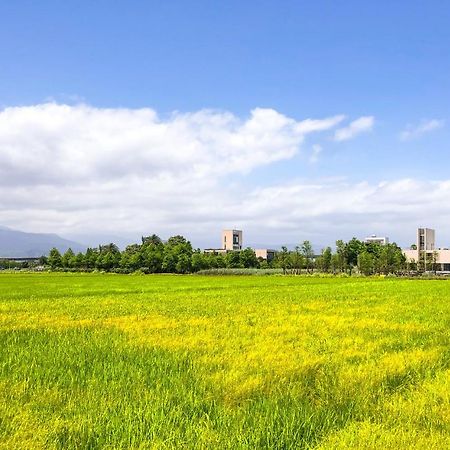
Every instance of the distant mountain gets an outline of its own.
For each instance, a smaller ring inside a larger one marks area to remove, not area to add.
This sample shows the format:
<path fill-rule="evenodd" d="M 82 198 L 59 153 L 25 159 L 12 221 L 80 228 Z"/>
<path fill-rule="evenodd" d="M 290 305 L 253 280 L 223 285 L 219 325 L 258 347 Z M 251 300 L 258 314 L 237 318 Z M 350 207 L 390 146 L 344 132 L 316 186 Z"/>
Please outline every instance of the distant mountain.
<path fill-rule="evenodd" d="M 77 242 L 65 239 L 55 234 L 34 233 L 30 233 L 14 230 L 6 227 L 0 226 L 0 257 L 37 257 L 48 254 L 51 248 L 55 247 L 61 252 L 65 252 L 69 247 L 76 253 L 81 251 L 85 251 L 85 247 Z"/>
<path fill-rule="evenodd" d="M 70 239 L 80 243 L 86 247 L 94 248 L 102 245 L 112 243 L 116 244 L 119 248 L 123 250 L 129 245 L 135 243 L 141 243 L 141 235 L 139 234 L 136 236 L 122 236 L 107 234 L 91 233 L 93 234 L 73 234 L 66 236 Z"/>

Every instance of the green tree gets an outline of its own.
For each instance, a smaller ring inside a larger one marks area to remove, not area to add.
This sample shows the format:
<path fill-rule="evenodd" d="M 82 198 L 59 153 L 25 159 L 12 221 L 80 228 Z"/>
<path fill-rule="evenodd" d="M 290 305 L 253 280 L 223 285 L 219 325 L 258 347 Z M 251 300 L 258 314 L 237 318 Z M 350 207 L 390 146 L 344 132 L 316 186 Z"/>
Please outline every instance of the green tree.
<path fill-rule="evenodd" d="M 80 269 L 85 268 L 85 258 L 83 253 L 79 252 L 76 256 L 75 258 L 74 265 L 75 268 L 79 268 Z"/>
<path fill-rule="evenodd" d="M 305 260 L 303 255 L 301 252 L 301 248 L 298 246 L 296 246 L 293 252 L 289 252 L 289 265 L 292 269 L 295 274 L 301 274 L 301 271 L 305 264 Z"/>
<path fill-rule="evenodd" d="M 174 272 L 185 273 L 190 271 L 190 267 L 193 250 L 190 242 L 186 240 L 183 236 L 178 235 L 169 238 L 163 249 L 162 269 L 167 272 L 176 273 Z M 155 244 L 154 248 L 159 248 Z"/>
<path fill-rule="evenodd" d="M 209 261 L 207 257 L 199 250 L 201 249 L 197 249 L 197 250 L 193 252 L 191 262 L 192 272 L 196 272 L 209 268 Z"/>
<path fill-rule="evenodd" d="M 184 253 L 183 253 L 181 254 L 180 254 L 177 260 L 176 267 L 176 272 L 182 274 L 187 273 L 191 271 L 191 258 L 188 254 Z"/>
<path fill-rule="evenodd" d="M 283 273 L 286 274 L 287 270 L 290 266 L 290 254 L 286 246 L 281 246 L 281 251 L 277 253 L 275 261 L 276 266 L 282 269 L 283 269 Z"/>
<path fill-rule="evenodd" d="M 341 240 L 337 240 L 336 243 L 337 266 L 336 269 L 342 272 L 346 271 L 347 265 L 346 246 L 344 242 Z"/>
<path fill-rule="evenodd" d="M 254 250 L 250 248 L 247 248 L 239 252 L 239 256 L 240 266 L 244 268 L 256 268 L 259 266 L 257 257 L 256 256 Z"/>
<path fill-rule="evenodd" d="M 148 236 L 146 237 L 142 236 L 141 240 L 143 245 L 149 245 L 149 244 L 158 246 L 163 245 L 161 238 L 155 234 L 150 235 L 152 236 Z"/>
<path fill-rule="evenodd" d="M 304 259 L 307 272 L 313 271 L 312 270 L 313 266 L 314 254 L 312 246 L 310 242 L 311 241 L 306 240 L 302 243 L 301 248 L 301 253 Z"/>
<path fill-rule="evenodd" d="M 347 264 L 350 269 L 353 267 L 357 266 L 358 262 L 358 255 L 365 250 L 365 246 L 362 242 L 355 238 L 352 238 L 345 246 L 345 255 Z"/>
<path fill-rule="evenodd" d="M 223 268 L 227 267 L 227 263 L 226 258 L 223 254 L 219 254 L 214 256 L 215 263 L 217 268 Z"/>
<path fill-rule="evenodd" d="M 119 253 L 119 258 L 117 258 L 117 254 L 114 253 L 110 251 L 106 251 L 108 252 L 102 252 L 98 258 L 97 259 L 97 267 L 101 269 L 103 269 L 107 271 L 111 270 L 111 269 L 119 267 L 121 255 Z"/>
<path fill-rule="evenodd" d="M 52 269 L 54 269 L 62 267 L 62 258 L 60 253 L 57 248 L 52 248 L 49 253 L 48 259 L 48 263 Z"/>
<path fill-rule="evenodd" d="M 362 252 L 358 254 L 358 267 L 359 271 L 365 275 L 371 275 L 373 272 L 373 264 L 374 256 L 370 253 L 366 251 L 362 251 Z"/>
<path fill-rule="evenodd" d="M 164 246 L 161 242 L 161 244 L 153 244 L 143 247 L 142 251 L 144 263 L 151 273 L 159 273 L 163 271 L 164 250 Z"/>
<path fill-rule="evenodd" d="M 340 256 L 336 253 L 333 253 L 331 259 L 331 269 L 334 275 L 335 274 L 340 270 L 341 270 L 341 260 Z"/>
<path fill-rule="evenodd" d="M 406 259 L 400 247 L 399 247 L 394 243 L 381 246 L 381 250 L 378 261 L 378 267 L 380 272 L 385 274 L 394 273 L 398 272 L 406 267 Z"/>
<path fill-rule="evenodd" d="M 144 251 L 142 246 L 138 244 L 132 244 L 127 246 L 121 254 L 120 263 L 120 267 L 128 271 L 134 271 L 142 268 L 146 265 L 144 261 L 144 257 L 143 255 Z"/>
<path fill-rule="evenodd" d="M 226 267 L 229 268 L 239 268 L 241 267 L 241 263 L 240 256 L 238 251 L 231 251 L 226 254 L 225 258 L 226 262 Z"/>
<path fill-rule="evenodd" d="M 167 272 L 168 273 L 176 273 L 176 268 L 178 260 L 177 256 L 174 251 L 167 249 L 165 249 L 163 258 L 162 267 L 163 271 Z"/>
<path fill-rule="evenodd" d="M 48 264 L 48 260 L 47 256 L 43 255 L 39 258 L 39 265 L 44 266 L 46 266 Z"/>
<path fill-rule="evenodd" d="M 97 249 L 87 248 L 84 259 L 85 260 L 85 264 L 88 269 L 92 269 L 96 267 L 97 265 L 97 259 L 99 255 L 98 251 Z"/>
<path fill-rule="evenodd" d="M 71 248 L 69 248 L 64 254 L 62 257 L 62 266 L 66 268 L 70 268 L 74 267 L 75 259 L 75 255 Z"/>
<path fill-rule="evenodd" d="M 322 252 L 322 269 L 325 273 L 329 272 L 331 268 L 332 252 L 331 248 L 327 246 Z"/>

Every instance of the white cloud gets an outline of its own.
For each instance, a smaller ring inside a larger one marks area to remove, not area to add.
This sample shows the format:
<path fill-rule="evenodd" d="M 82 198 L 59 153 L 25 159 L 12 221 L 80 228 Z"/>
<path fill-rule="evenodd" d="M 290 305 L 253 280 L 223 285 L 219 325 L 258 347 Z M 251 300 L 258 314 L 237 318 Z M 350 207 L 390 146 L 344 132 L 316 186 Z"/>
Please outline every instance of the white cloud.
<path fill-rule="evenodd" d="M 423 120 L 419 125 L 415 126 L 409 124 L 400 134 L 400 140 L 405 141 L 417 138 L 421 136 L 426 133 L 442 128 L 445 124 L 444 120 L 433 119 L 431 120 Z"/>
<path fill-rule="evenodd" d="M 312 164 L 314 164 L 318 162 L 319 156 L 322 151 L 323 150 L 321 146 L 317 144 L 316 144 L 312 146 L 312 152 L 309 158 L 309 162 Z"/>
<path fill-rule="evenodd" d="M 257 167 L 293 157 L 298 151 L 307 133 L 330 129 L 343 119 L 339 116 L 318 120 L 297 121 L 270 109 L 255 108 L 245 121 L 228 112 L 205 110 L 185 114 L 175 113 L 165 120 L 161 119 L 153 109 L 105 109 L 95 108 L 84 105 L 72 106 L 50 103 L 35 106 L 8 108 L 0 112 L 0 182 L 10 184 L 19 179 L 27 183 L 65 184 L 78 183 L 82 180 L 107 180 L 131 176 L 144 178 L 168 176 L 185 177 L 221 176 L 231 173 L 246 173 Z"/>
<path fill-rule="evenodd" d="M 342 141 L 349 140 L 362 133 L 372 130 L 374 123 L 374 116 L 363 116 L 353 121 L 346 127 L 341 128 L 336 130 L 334 136 L 334 141 Z"/>
<path fill-rule="evenodd" d="M 303 140 L 308 133 L 330 130 L 342 120 L 342 115 L 327 119 L 297 121 L 270 109 L 254 109 L 245 121 L 228 112 L 205 111 L 183 114 L 178 112 L 162 120 L 153 110 L 101 109 L 83 105 L 75 106 L 47 104 L 20 108 L 8 108 L 0 112 L 0 224 L 30 231 L 56 232 L 67 235 L 94 233 L 126 235 L 157 232 L 164 237 L 174 233 L 182 233 L 200 245 L 216 245 L 221 227 L 238 226 L 244 228 L 246 242 L 265 242 L 269 244 L 298 241 L 307 237 L 318 244 L 353 234 L 364 235 L 374 231 L 403 236 L 407 228 L 413 238 L 416 225 L 444 226 L 450 220 L 450 181 L 424 182 L 408 179 L 383 183 L 351 182 L 340 179 L 315 181 L 294 180 L 268 185 L 265 179 L 237 177 L 259 167 L 291 158 L 300 150 Z M 321 146 L 314 146 L 313 155 L 320 155 Z M 438 218 L 431 224 L 428 217 Z"/>

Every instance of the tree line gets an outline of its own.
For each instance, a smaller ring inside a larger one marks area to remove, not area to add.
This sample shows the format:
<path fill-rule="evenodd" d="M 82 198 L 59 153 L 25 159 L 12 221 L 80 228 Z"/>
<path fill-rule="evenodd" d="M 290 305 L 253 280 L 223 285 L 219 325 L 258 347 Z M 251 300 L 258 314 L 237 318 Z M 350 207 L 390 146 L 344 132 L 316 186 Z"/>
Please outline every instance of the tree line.
<path fill-rule="evenodd" d="M 365 243 L 354 238 L 347 242 L 338 239 L 334 252 L 330 247 L 323 249 L 320 255 L 315 255 L 311 243 L 307 240 L 291 250 L 283 246 L 272 261 L 267 261 L 257 257 L 251 248 L 225 253 L 205 253 L 198 249 L 193 249 L 191 243 L 181 235 L 171 237 L 165 242 L 157 235 L 142 237 L 141 243 L 129 245 L 122 251 L 114 244 L 101 245 L 97 248 L 88 248 L 85 253 L 75 254 L 70 248 L 63 255 L 54 247 L 43 263 L 54 270 L 74 270 L 86 271 L 99 270 L 122 273 L 141 271 L 145 273 L 193 273 L 203 270 L 229 268 L 279 268 L 286 274 L 295 274 L 319 272 L 328 273 L 346 273 L 351 274 L 356 270 L 364 275 L 398 273 L 404 271 L 418 269 L 408 264 L 402 250 L 395 243 L 382 245 L 377 243 Z"/>

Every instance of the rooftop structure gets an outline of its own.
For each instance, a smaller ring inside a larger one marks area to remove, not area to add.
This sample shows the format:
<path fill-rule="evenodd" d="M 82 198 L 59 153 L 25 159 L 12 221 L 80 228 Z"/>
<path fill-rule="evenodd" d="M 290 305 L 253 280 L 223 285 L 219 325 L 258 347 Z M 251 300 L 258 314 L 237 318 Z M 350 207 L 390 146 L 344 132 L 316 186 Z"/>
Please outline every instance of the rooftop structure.
<path fill-rule="evenodd" d="M 231 251 L 242 250 L 243 240 L 242 235 L 242 230 L 222 230 L 222 248 L 227 251 Z"/>
<path fill-rule="evenodd" d="M 365 238 L 364 241 L 366 243 L 375 243 L 383 245 L 385 245 L 389 243 L 389 238 L 385 236 L 385 237 L 376 236 L 375 234 Z"/>

